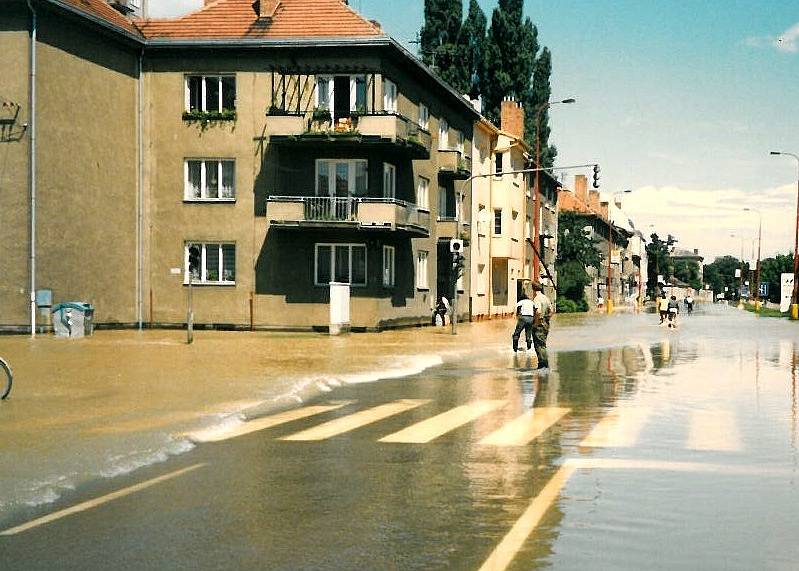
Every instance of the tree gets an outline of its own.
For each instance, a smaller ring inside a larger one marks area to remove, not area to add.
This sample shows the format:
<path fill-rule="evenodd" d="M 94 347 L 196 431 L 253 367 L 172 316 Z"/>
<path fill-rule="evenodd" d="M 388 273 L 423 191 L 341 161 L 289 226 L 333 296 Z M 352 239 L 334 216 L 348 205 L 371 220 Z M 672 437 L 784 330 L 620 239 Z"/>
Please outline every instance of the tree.
<path fill-rule="evenodd" d="M 461 29 L 462 17 L 462 0 L 425 0 L 424 11 L 424 24 L 420 33 L 420 46 L 422 59 L 424 63 L 436 69 L 445 81 L 449 77 L 457 74 L 457 70 L 451 70 L 456 49 L 456 43 Z"/>
<path fill-rule="evenodd" d="M 483 53 L 485 40 L 487 21 L 486 17 L 476 0 L 470 0 L 467 16 L 459 32 L 456 49 L 460 72 L 456 82 L 452 85 L 461 93 L 465 93 L 474 98 L 480 94 L 481 87 L 481 79 L 484 75 L 484 66 Z"/>
<path fill-rule="evenodd" d="M 540 55 L 535 61 L 533 76 L 533 82 L 529 97 L 525 104 L 527 111 L 525 118 L 525 138 L 531 148 L 535 149 L 537 137 L 541 152 L 541 166 L 550 167 L 554 164 L 554 160 L 557 155 L 557 149 L 548 143 L 551 130 L 549 126 L 549 114 L 546 104 L 550 101 L 551 95 L 550 79 L 552 66 L 550 50 L 544 46 Z M 536 113 L 537 109 L 543 109 L 538 115 L 538 133 L 536 133 Z"/>
<path fill-rule="evenodd" d="M 786 254 L 778 254 L 772 258 L 767 258 L 761 261 L 761 265 L 760 284 L 769 283 L 768 294 L 768 300 L 775 303 L 779 303 L 781 295 L 781 273 L 793 273 L 793 253 L 790 252 Z"/>
<path fill-rule="evenodd" d="M 583 309 L 588 309 L 585 300 L 585 287 L 591 283 L 591 278 L 585 268 L 594 267 L 598 268 L 601 262 L 601 256 L 597 248 L 598 241 L 593 238 L 585 229 L 589 222 L 589 218 L 584 215 L 573 212 L 560 212 L 558 218 L 558 247 L 555 265 L 558 277 L 558 299 L 562 297 L 573 302 Z"/>
<path fill-rule="evenodd" d="M 702 289 L 702 282 L 700 278 L 701 270 L 698 262 L 690 260 L 678 260 L 673 262 L 674 274 L 675 278 L 690 285 L 693 289 L 698 290 Z"/>
<path fill-rule="evenodd" d="M 738 291 L 740 279 L 735 276 L 737 270 L 741 270 L 742 264 L 740 260 L 730 255 L 716 258 L 712 263 L 705 266 L 705 284 L 710 285 L 714 293 L 714 299 L 720 294 L 724 294 L 724 299 L 739 299 L 739 291 Z M 744 264 L 744 276 L 748 275 L 748 266 Z"/>
<path fill-rule="evenodd" d="M 661 275 L 666 283 L 673 275 L 673 265 L 669 254 L 673 244 L 677 242 L 676 238 L 669 234 L 665 241 L 661 240 L 655 232 L 650 236 L 650 241 L 646 246 L 648 266 L 647 294 L 651 297 L 657 297 L 660 293 L 660 289 L 658 286 L 658 276 Z"/>

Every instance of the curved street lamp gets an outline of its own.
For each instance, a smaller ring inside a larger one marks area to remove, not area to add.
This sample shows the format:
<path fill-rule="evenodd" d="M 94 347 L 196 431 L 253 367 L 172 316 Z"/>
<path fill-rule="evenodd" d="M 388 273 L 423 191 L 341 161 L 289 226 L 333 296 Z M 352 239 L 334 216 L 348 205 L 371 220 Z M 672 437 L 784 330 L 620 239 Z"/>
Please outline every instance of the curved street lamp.
<path fill-rule="evenodd" d="M 791 303 L 790 314 L 792 320 L 799 319 L 799 280 L 797 280 L 797 274 L 799 274 L 799 156 L 793 153 L 777 151 L 771 151 L 769 155 L 783 155 L 793 157 L 797 162 L 797 208 L 795 236 L 794 255 L 794 264 L 793 273 L 794 277 Z"/>

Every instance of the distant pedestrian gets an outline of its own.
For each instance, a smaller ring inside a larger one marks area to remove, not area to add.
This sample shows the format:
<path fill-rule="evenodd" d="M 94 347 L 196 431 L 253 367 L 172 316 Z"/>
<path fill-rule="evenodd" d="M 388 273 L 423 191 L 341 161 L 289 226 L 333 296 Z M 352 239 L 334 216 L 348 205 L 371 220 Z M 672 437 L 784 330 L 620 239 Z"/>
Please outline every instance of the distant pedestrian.
<path fill-rule="evenodd" d="M 535 307 L 535 316 L 533 328 L 533 340 L 538 363 L 537 369 L 543 369 L 548 368 L 547 338 L 550 328 L 550 322 L 552 311 L 552 304 L 548 297 L 543 293 L 543 288 L 539 282 L 532 282 L 532 287 L 535 293 L 533 300 Z"/>
<path fill-rule="evenodd" d="M 439 321 L 442 326 L 446 325 L 446 318 L 449 312 L 449 308 L 450 306 L 447 298 L 444 295 L 440 296 L 433 313 L 433 325 L 437 325 Z"/>
<path fill-rule="evenodd" d="M 676 328 L 676 320 L 679 313 L 679 304 L 676 298 L 676 296 L 672 295 L 667 304 L 668 318 L 668 328 Z"/>
<path fill-rule="evenodd" d="M 693 296 L 689 294 L 684 300 L 685 305 L 686 305 L 687 312 L 690 316 L 693 310 L 694 302 Z"/>
<path fill-rule="evenodd" d="M 604 307 L 604 300 L 602 296 L 600 295 L 598 295 L 597 300 L 597 308 L 598 310 L 602 310 Z"/>
<path fill-rule="evenodd" d="M 660 324 L 663 324 L 665 322 L 668 315 L 669 305 L 669 299 L 664 295 L 659 299 L 658 303 L 658 307 L 660 318 Z"/>
<path fill-rule="evenodd" d="M 512 336 L 512 345 L 514 352 L 519 352 L 518 344 L 522 331 L 524 331 L 528 351 L 532 349 L 533 339 L 533 327 L 535 318 L 536 308 L 534 301 L 530 299 L 523 292 L 521 300 L 516 304 L 517 319 L 517 323 Z"/>

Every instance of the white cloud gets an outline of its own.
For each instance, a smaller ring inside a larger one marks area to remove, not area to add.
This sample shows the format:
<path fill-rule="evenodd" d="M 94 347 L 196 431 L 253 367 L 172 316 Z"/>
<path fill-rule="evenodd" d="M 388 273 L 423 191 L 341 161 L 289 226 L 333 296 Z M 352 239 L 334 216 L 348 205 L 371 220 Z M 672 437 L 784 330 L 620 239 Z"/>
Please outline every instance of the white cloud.
<path fill-rule="evenodd" d="M 744 244 L 744 254 L 747 259 L 757 245 L 758 217 L 756 213 L 742 210 L 747 206 L 758 209 L 762 216 L 762 252 L 764 257 L 793 249 L 795 225 L 796 185 L 790 184 L 780 187 L 763 189 L 756 192 L 745 192 L 739 189 L 686 189 L 674 186 L 647 186 L 634 189 L 633 193 L 624 196 L 623 208 L 636 225 L 647 237 L 654 231 L 662 238 L 671 233 L 679 240 L 678 246 L 687 249 L 697 248 L 709 263 L 717 256 L 728 254 L 740 256 L 742 236 Z M 731 239 L 730 234 L 737 235 Z"/>
<path fill-rule="evenodd" d="M 799 23 L 796 23 L 782 34 L 781 36 L 774 41 L 773 45 L 779 50 L 788 53 L 797 53 L 799 50 Z"/>

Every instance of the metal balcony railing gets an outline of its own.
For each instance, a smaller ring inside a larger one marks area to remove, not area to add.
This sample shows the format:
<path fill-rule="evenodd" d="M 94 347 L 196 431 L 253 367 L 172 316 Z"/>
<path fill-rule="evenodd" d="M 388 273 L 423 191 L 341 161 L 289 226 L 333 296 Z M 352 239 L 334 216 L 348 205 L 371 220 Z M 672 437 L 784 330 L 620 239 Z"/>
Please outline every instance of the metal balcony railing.
<path fill-rule="evenodd" d="M 304 209 L 304 219 L 310 221 L 356 221 L 358 218 L 358 199 L 353 197 L 302 197 Z"/>

